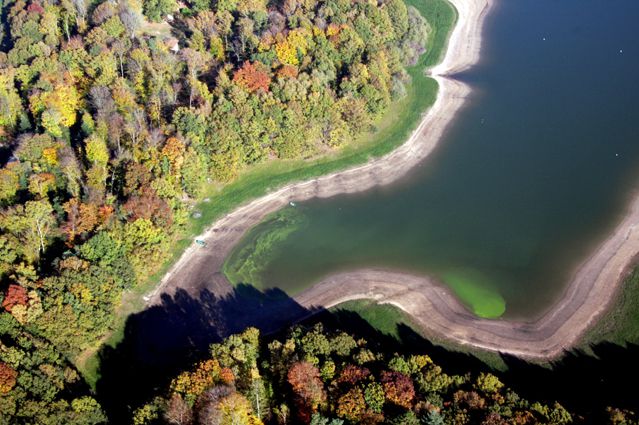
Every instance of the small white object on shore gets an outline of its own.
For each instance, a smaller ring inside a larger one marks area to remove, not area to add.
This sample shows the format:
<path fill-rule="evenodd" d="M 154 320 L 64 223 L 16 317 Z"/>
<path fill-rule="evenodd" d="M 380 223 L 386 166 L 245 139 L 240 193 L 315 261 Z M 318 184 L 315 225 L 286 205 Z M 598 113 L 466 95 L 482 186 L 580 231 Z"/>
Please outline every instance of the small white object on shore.
<path fill-rule="evenodd" d="M 291 201 L 289 202 L 290 206 L 295 207 L 296 206 L 295 202 Z"/>

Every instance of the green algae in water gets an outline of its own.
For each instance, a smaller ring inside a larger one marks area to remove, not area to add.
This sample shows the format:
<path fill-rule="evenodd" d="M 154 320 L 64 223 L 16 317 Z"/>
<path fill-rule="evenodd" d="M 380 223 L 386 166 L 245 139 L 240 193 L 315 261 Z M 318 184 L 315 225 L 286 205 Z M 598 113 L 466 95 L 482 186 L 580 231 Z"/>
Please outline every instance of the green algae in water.
<path fill-rule="evenodd" d="M 302 228 L 308 221 L 300 207 L 287 207 L 268 216 L 263 222 L 251 229 L 224 263 L 223 272 L 233 285 L 243 283 L 250 284 L 263 290 L 264 284 L 262 277 L 263 272 L 268 264 L 280 253 L 281 244 L 294 232 Z"/>
<path fill-rule="evenodd" d="M 482 318 L 497 318 L 503 315 L 506 309 L 506 304 L 504 299 L 496 289 L 478 272 L 471 270 L 463 270 L 443 274 L 443 281 L 453 290 L 459 299 L 473 311 L 473 313 Z"/>

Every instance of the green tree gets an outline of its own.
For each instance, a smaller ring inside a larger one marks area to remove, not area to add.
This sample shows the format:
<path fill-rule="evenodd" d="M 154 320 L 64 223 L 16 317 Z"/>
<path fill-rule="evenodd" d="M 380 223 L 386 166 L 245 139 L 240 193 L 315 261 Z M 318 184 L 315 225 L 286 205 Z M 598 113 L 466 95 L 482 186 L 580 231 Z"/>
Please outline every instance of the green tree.
<path fill-rule="evenodd" d="M 177 5 L 175 0 L 143 0 L 143 12 L 146 17 L 152 21 L 159 22 L 168 14 L 173 13 L 177 9 Z"/>
<path fill-rule="evenodd" d="M 382 412 L 385 401 L 385 394 L 382 385 L 376 382 L 372 382 L 367 385 L 364 392 L 364 397 L 366 402 L 368 406 L 373 412 L 378 413 Z"/>
<path fill-rule="evenodd" d="M 386 0 L 386 10 L 390 19 L 392 23 L 393 31 L 396 39 L 402 39 L 405 33 L 408 31 L 409 27 L 408 11 L 405 3 L 401 0 Z"/>
<path fill-rule="evenodd" d="M 0 228 L 4 229 L 12 234 L 23 242 L 23 253 L 28 261 L 33 262 L 37 260 L 39 256 L 45 249 L 48 244 L 48 240 L 53 230 L 56 223 L 52 207 L 48 200 L 43 199 L 38 201 L 28 201 L 24 205 L 18 205 L 0 213 Z"/>
<path fill-rule="evenodd" d="M 488 395 L 497 393 L 503 388 L 504 384 L 495 376 L 491 374 L 487 373 L 480 373 L 477 379 L 475 384 L 477 389 Z"/>
<path fill-rule="evenodd" d="M 20 188 L 20 184 L 19 175 L 11 168 L 4 168 L 0 170 L 0 205 L 4 205 L 12 203 L 17 193 Z"/>
<path fill-rule="evenodd" d="M 444 419 L 440 413 L 435 410 L 430 410 L 424 417 L 422 421 L 425 425 L 444 425 L 445 423 Z"/>
<path fill-rule="evenodd" d="M 153 224 L 152 220 L 145 218 L 140 218 L 125 225 L 123 231 L 123 244 L 129 256 L 131 263 L 139 276 L 143 275 L 161 263 L 160 260 L 168 247 L 168 236 L 165 230 Z"/>
<path fill-rule="evenodd" d="M 20 116 L 23 112 L 22 101 L 15 87 L 14 80 L 14 73 L 13 69 L 5 69 L 0 76 L 0 129 L 4 130 L 4 132 L 11 132 L 16 128 Z"/>

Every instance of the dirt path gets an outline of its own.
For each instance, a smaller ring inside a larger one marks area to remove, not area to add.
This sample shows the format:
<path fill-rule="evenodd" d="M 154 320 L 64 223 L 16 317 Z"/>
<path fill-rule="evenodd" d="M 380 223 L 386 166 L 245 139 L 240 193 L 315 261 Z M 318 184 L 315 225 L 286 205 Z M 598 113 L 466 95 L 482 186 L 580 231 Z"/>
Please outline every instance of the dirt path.
<path fill-rule="evenodd" d="M 459 343 L 525 357 L 548 358 L 561 354 L 562 350 L 571 346 L 609 305 L 622 279 L 623 273 L 639 251 L 639 196 L 624 220 L 609 239 L 598 248 L 578 269 L 562 297 L 542 316 L 536 320 L 517 322 L 513 321 L 480 319 L 471 313 L 444 287 L 427 277 L 370 269 L 333 275 L 295 297 L 295 301 L 306 307 L 317 306 L 330 307 L 348 300 L 367 298 L 395 305 L 411 315 L 426 333 L 433 333 Z M 149 296 L 148 305 L 158 304 L 162 294 L 172 295 L 178 288 L 196 296 L 204 288 L 219 296 L 230 294 L 233 289 L 221 271 L 225 259 L 246 232 L 269 214 L 283 207 L 289 202 L 356 192 L 392 182 L 404 175 L 432 151 L 457 112 L 463 105 L 469 90 L 467 86 L 446 76 L 468 68 L 479 60 L 483 21 L 494 0 L 450 0 L 458 10 L 459 18 L 451 36 L 446 54 L 442 62 L 430 71 L 440 87 L 437 99 L 407 142 L 389 154 L 357 167 L 304 182 L 291 184 L 242 206 L 218 221 L 201 238 L 209 245 L 205 249 L 192 244 Z"/>

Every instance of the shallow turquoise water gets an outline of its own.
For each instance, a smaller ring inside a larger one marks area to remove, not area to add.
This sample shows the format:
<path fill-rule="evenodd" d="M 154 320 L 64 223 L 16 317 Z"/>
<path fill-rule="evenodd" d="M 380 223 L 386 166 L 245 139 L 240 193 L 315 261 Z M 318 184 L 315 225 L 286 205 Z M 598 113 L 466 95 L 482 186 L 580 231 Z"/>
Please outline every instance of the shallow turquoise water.
<path fill-rule="evenodd" d="M 435 152 L 400 182 L 364 193 L 304 202 L 295 207 L 304 220 L 295 220 L 295 229 L 272 245 L 262 267 L 252 271 L 252 283 L 293 293 L 336 271 L 373 266 L 433 275 L 449 285 L 477 312 L 495 316 L 504 308 L 509 317 L 537 314 L 555 300 L 576 267 L 620 220 L 629 196 L 639 182 L 639 38 L 634 29 L 639 19 L 639 2 L 632 0 L 502 0 L 487 19 L 481 64 L 457 77 L 473 86 L 474 92 Z M 246 239 L 240 259 L 252 254 L 254 241 L 283 225 L 275 220 L 259 226 Z"/>

